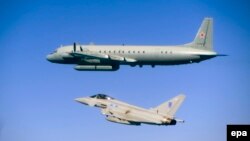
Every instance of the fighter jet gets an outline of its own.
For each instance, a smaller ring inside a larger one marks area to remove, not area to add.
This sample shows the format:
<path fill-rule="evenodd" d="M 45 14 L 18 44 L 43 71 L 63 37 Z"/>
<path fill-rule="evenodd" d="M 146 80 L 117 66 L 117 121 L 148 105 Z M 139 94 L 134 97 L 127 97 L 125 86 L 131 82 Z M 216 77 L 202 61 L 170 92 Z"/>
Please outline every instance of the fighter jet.
<path fill-rule="evenodd" d="M 217 54 L 213 49 L 213 18 L 205 18 L 202 23 L 194 40 L 190 43 L 185 44 L 181 45 L 171 46 L 146 46 L 124 45 L 96 45 L 92 44 L 88 45 L 79 45 L 75 43 L 72 45 L 62 46 L 58 48 L 52 53 L 47 56 L 47 60 L 54 63 L 67 64 L 76 64 L 75 69 L 81 71 L 115 71 L 119 69 L 120 65 L 127 65 L 134 66 L 138 65 L 141 67 L 144 65 L 150 65 L 153 67 L 156 65 L 174 65 L 185 64 L 198 63 L 205 60 L 219 56 L 224 56 L 226 55 Z"/>
<path fill-rule="evenodd" d="M 175 114 L 185 98 L 185 96 L 181 94 L 169 100 L 154 108 L 148 109 L 146 109 L 132 105 L 129 104 L 115 99 L 111 97 L 104 94 L 99 94 L 88 97 L 75 99 L 75 101 L 79 102 L 86 105 L 93 106 L 97 107 L 101 109 L 102 114 L 106 116 L 106 120 L 117 123 L 129 125 L 136 125 L 138 126 L 142 124 L 142 123 L 146 124 L 157 125 L 176 125 L 177 122 L 184 122 L 184 120 L 177 119 L 175 118 Z"/>

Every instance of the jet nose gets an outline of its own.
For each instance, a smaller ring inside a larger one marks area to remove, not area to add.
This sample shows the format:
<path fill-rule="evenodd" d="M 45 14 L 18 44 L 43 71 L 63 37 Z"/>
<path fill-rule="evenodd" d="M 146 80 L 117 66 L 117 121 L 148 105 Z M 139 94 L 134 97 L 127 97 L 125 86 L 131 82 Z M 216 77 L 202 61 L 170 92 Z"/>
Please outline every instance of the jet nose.
<path fill-rule="evenodd" d="M 81 102 L 81 98 L 77 98 L 73 100 L 76 100 L 74 101 Z"/>
<path fill-rule="evenodd" d="M 75 101 L 83 104 L 88 105 L 88 103 L 86 99 L 87 98 L 76 98 Z"/>

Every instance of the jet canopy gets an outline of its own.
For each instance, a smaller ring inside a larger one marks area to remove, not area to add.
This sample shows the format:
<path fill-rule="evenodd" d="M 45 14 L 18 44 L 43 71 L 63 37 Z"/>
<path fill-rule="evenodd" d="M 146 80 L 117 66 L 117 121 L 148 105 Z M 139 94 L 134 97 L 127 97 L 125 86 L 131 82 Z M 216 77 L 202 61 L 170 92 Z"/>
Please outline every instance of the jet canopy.
<path fill-rule="evenodd" d="M 91 98 L 102 99 L 109 99 L 107 100 L 111 99 L 115 99 L 111 97 L 104 94 L 98 94 L 96 95 L 90 96 Z"/>

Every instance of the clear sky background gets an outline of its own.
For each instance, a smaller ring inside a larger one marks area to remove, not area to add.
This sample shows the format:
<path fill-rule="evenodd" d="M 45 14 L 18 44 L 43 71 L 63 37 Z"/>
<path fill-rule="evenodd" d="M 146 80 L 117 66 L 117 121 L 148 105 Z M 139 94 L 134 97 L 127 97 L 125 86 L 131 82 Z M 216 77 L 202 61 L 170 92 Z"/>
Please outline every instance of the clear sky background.
<path fill-rule="evenodd" d="M 129 140 L 140 141 L 164 141 L 169 140 L 177 141 L 186 140 L 219 141 L 226 140 L 226 124 L 250 124 L 250 31 L 249 4 L 247 0 L 224 1 L 212 0 L 203 1 L 193 0 L 189 1 L 133 0 L 116 1 L 108 0 L 81 0 L 77 1 L 67 0 L 54 1 L 48 0 L 38 1 L 17 1 L 9 0 L 0 2 L 0 120 L 0 141 L 67 141 L 100 140 L 105 141 L 116 140 L 125 141 Z M 76 42 L 84 44 L 91 42 L 99 44 L 166 45 L 182 44 L 192 41 L 204 17 L 214 17 L 214 47 L 217 52 L 230 55 L 226 57 L 219 57 L 196 64 L 175 66 L 157 66 L 153 69 L 149 65 L 142 68 L 137 67 L 123 66 L 117 72 L 80 72 L 73 69 L 74 65 L 61 65 L 48 62 L 45 56 L 61 45 L 67 45 Z M 138 127 L 117 124 L 106 121 L 98 109 L 85 106 L 74 101 L 75 98 L 93 95 L 99 93 L 104 93 L 123 101 L 147 108 L 153 107 L 180 93 L 185 93 L 187 98 L 177 113 L 177 117 L 187 122 L 173 126 L 161 126 L 143 125 Z"/>

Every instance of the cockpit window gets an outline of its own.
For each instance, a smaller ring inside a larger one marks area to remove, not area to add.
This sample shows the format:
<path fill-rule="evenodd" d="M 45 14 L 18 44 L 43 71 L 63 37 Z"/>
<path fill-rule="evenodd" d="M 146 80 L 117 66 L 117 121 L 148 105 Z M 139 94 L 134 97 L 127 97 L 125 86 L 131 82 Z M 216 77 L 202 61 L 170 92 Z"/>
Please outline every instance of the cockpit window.
<path fill-rule="evenodd" d="M 96 95 L 90 96 L 91 98 L 102 99 L 115 99 L 104 94 L 98 94 Z"/>
<path fill-rule="evenodd" d="M 57 50 L 54 50 L 54 51 L 49 54 L 52 54 L 57 53 Z"/>

